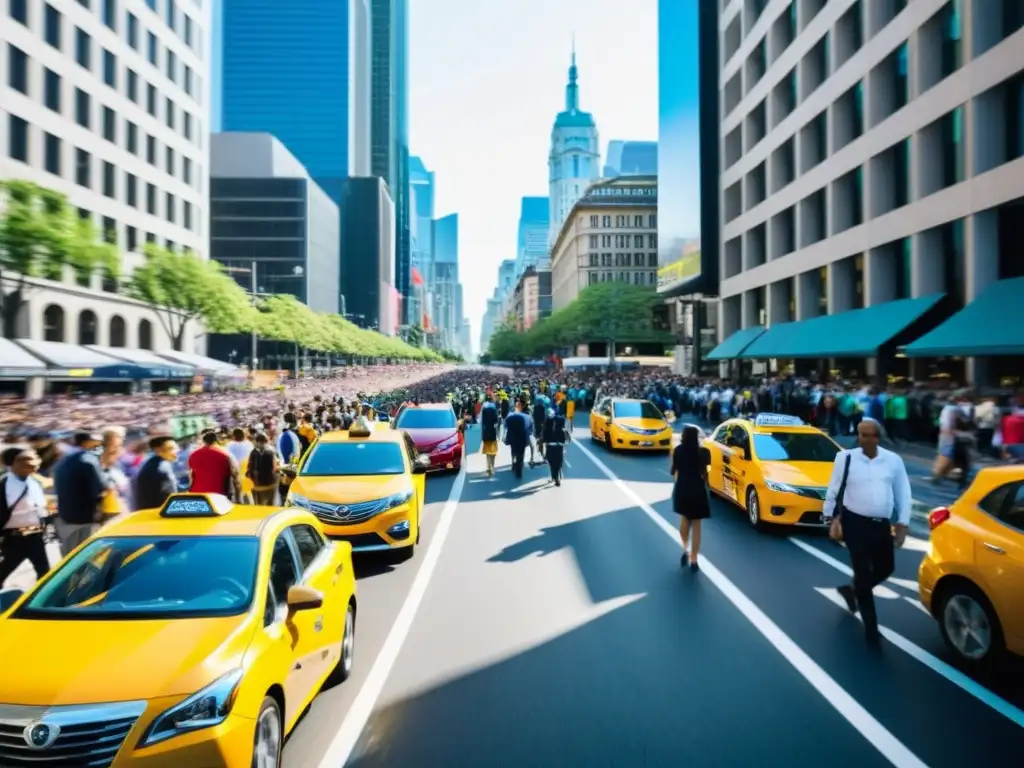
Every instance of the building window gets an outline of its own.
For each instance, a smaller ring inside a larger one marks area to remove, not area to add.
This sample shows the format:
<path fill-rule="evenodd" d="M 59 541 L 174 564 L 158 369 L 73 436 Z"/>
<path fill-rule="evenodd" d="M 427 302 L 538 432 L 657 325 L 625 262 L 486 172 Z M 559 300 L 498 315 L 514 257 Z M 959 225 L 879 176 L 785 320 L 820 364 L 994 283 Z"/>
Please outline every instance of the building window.
<path fill-rule="evenodd" d="M 9 87 L 24 94 L 28 94 L 28 58 L 26 53 L 12 44 L 8 44 L 8 59 L 9 63 L 8 78 Z"/>
<path fill-rule="evenodd" d="M 126 229 L 126 250 L 130 253 L 135 252 L 138 246 L 138 236 L 137 229 L 129 225 Z"/>
<path fill-rule="evenodd" d="M 126 70 L 126 94 L 131 101 L 138 103 L 138 86 L 139 82 L 137 73 L 130 68 Z"/>
<path fill-rule="evenodd" d="M 76 161 L 75 180 L 77 184 L 86 188 L 91 188 L 91 155 L 85 150 L 78 148 L 76 151 Z"/>
<path fill-rule="evenodd" d="M 896 94 L 895 107 L 894 111 L 902 108 L 909 102 L 910 98 L 909 61 L 909 48 L 908 43 L 904 42 L 897 50 L 896 57 Z"/>
<path fill-rule="evenodd" d="M 50 304 L 44 311 L 43 319 L 44 323 L 44 340 L 51 342 L 63 342 L 65 337 L 64 327 L 65 323 L 65 314 L 62 307 L 55 304 Z"/>
<path fill-rule="evenodd" d="M 60 113 L 60 76 L 51 70 L 46 70 L 43 76 L 43 101 L 49 109 L 56 113 Z"/>
<path fill-rule="evenodd" d="M 138 181 L 136 176 L 127 172 L 125 175 L 125 181 L 126 203 L 133 207 L 138 207 L 137 190 Z"/>
<path fill-rule="evenodd" d="M 9 114 L 9 138 L 8 155 L 13 159 L 18 161 L 27 163 L 29 155 L 29 134 L 28 123 L 23 119 L 13 114 Z"/>
<path fill-rule="evenodd" d="M 188 65 L 183 65 L 183 73 L 184 89 L 188 95 L 192 96 L 193 86 L 193 73 L 191 69 Z"/>
<path fill-rule="evenodd" d="M 116 32 L 118 28 L 117 20 L 118 6 L 118 0 L 103 0 L 103 20 L 105 25 L 112 30 Z"/>
<path fill-rule="evenodd" d="M 126 37 L 129 44 L 134 50 L 139 51 L 139 23 L 137 17 L 131 13 L 127 13 L 126 18 L 127 33 Z"/>
<path fill-rule="evenodd" d="M 165 148 L 165 168 L 167 173 L 172 176 L 174 175 L 175 165 L 175 154 L 172 147 L 169 146 Z"/>
<path fill-rule="evenodd" d="M 597 235 L 589 235 L 589 247 L 593 249 L 598 247 L 599 240 Z"/>
<path fill-rule="evenodd" d="M 147 319 L 143 319 L 139 322 L 138 333 L 138 345 L 140 349 L 151 350 L 153 346 L 152 335 L 152 323 Z M 152 235 L 147 236 L 147 242 L 155 242 L 155 237 L 152 241 L 148 239 Z"/>
<path fill-rule="evenodd" d="M 639 228 L 643 227 L 643 215 L 634 215 L 634 227 Z"/>
<path fill-rule="evenodd" d="M 104 139 L 116 144 L 116 114 L 112 108 L 103 106 L 103 131 Z"/>
<path fill-rule="evenodd" d="M 591 215 L 589 218 L 591 228 L 592 227 L 597 227 L 599 224 L 599 217 L 596 215 Z"/>
<path fill-rule="evenodd" d="M 126 147 L 129 152 L 138 155 L 138 127 L 133 123 L 129 121 L 126 121 L 125 131 L 126 133 Z"/>
<path fill-rule="evenodd" d="M 62 16 L 60 12 L 50 5 L 46 3 L 44 15 L 44 37 L 46 42 L 57 50 L 61 50 L 61 36 Z"/>
<path fill-rule="evenodd" d="M 961 18 L 961 0 L 950 0 L 941 12 L 943 16 L 942 23 L 943 42 L 942 47 L 942 76 L 947 77 L 961 67 L 963 62 Z"/>
<path fill-rule="evenodd" d="M 11 18 L 28 27 L 28 0 L 9 0 L 9 14 Z"/>
<path fill-rule="evenodd" d="M 192 218 L 192 204 L 186 201 L 182 205 L 183 222 L 183 226 L 190 231 L 193 229 Z"/>
<path fill-rule="evenodd" d="M 104 81 L 107 86 L 117 89 L 117 60 L 115 54 L 108 50 L 104 50 Z"/>
<path fill-rule="evenodd" d="M 187 185 L 191 185 L 192 181 L 192 161 L 188 158 L 183 158 L 182 167 L 182 176 L 183 180 Z"/>
<path fill-rule="evenodd" d="M 104 217 L 102 221 L 102 237 L 105 242 L 116 245 L 118 243 L 117 228 L 116 222 L 111 217 Z"/>
<path fill-rule="evenodd" d="M 175 55 L 172 51 L 168 50 L 167 55 L 166 70 L 168 79 L 172 82 L 176 82 L 177 68 L 177 59 Z"/>
<path fill-rule="evenodd" d="M 963 133 L 963 107 L 959 106 L 941 118 L 941 124 L 945 186 L 949 186 L 965 181 L 965 163 Z"/>
<path fill-rule="evenodd" d="M 165 121 L 167 126 L 173 129 L 175 124 L 175 106 L 173 101 L 168 97 L 165 104 Z"/>
<path fill-rule="evenodd" d="M 174 0 L 165 0 L 165 11 L 166 15 L 165 19 L 167 25 L 172 31 L 176 31 L 176 5 Z"/>
<path fill-rule="evenodd" d="M 62 148 L 62 142 L 60 138 L 50 133 L 46 133 L 44 139 L 44 165 L 47 172 L 58 176 L 62 175 L 62 164 L 61 160 Z"/>
<path fill-rule="evenodd" d="M 157 118 L 157 91 L 154 85 L 150 84 L 147 84 L 147 112 L 152 116 Z"/>
<path fill-rule="evenodd" d="M 151 184 L 147 184 L 147 202 L 146 209 L 148 214 L 156 215 L 157 211 L 157 191 L 155 185 Z"/>
<path fill-rule="evenodd" d="M 113 164 L 105 161 L 103 164 L 103 170 L 102 193 L 109 198 L 116 199 L 116 170 Z"/>
<path fill-rule="evenodd" d="M 91 128 L 91 98 L 89 94 L 79 88 L 75 89 L 75 106 L 76 122 L 83 127 L 87 128 Z"/>
<path fill-rule="evenodd" d="M 597 284 L 598 280 L 598 274 L 595 272 L 588 272 L 588 284 L 593 285 Z"/>
<path fill-rule="evenodd" d="M 610 215 L 602 216 L 602 227 L 611 227 L 612 218 Z"/>
<path fill-rule="evenodd" d="M 82 29 L 77 27 L 75 37 L 75 55 L 77 64 L 87 70 L 91 70 L 91 61 L 92 41 L 90 35 Z"/>
<path fill-rule="evenodd" d="M 188 112 L 183 110 L 182 117 L 183 115 L 183 135 L 187 140 L 191 140 L 193 132 L 192 125 L 192 115 Z"/>
<path fill-rule="evenodd" d="M 157 36 L 152 32 L 147 32 L 147 58 L 150 64 L 154 66 L 154 67 L 158 65 L 159 46 Z"/>
<path fill-rule="evenodd" d="M 157 143 L 155 137 L 151 136 L 147 136 L 146 147 L 147 145 L 146 156 L 147 162 L 154 166 L 157 164 Z"/>

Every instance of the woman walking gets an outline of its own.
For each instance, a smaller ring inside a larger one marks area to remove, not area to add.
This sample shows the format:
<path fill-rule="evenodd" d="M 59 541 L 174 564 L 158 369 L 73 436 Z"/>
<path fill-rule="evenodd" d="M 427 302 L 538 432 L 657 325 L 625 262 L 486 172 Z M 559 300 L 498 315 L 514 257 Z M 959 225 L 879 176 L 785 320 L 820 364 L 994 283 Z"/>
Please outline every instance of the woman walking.
<path fill-rule="evenodd" d="M 493 476 L 499 443 L 499 413 L 492 396 L 489 392 L 481 408 L 480 415 L 482 451 L 486 458 L 488 476 Z"/>
<path fill-rule="evenodd" d="M 707 483 L 707 469 L 710 462 L 710 454 L 707 448 L 699 445 L 697 427 L 688 424 L 683 430 L 680 443 L 673 450 L 671 460 L 671 473 L 674 477 L 673 510 L 681 516 L 680 533 L 683 550 L 680 567 L 688 567 L 694 572 L 699 571 L 698 558 L 702 536 L 702 520 L 711 516 Z"/>

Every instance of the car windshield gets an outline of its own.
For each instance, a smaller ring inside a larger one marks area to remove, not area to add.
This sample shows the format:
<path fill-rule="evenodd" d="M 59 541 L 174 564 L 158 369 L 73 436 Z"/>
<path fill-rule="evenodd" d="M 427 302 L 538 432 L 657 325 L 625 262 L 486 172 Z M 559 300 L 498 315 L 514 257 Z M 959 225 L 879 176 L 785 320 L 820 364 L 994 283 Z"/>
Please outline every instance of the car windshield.
<path fill-rule="evenodd" d="M 614 403 L 613 410 L 614 417 L 620 418 L 664 419 L 662 412 L 652 403 L 647 401 L 628 401 Z"/>
<path fill-rule="evenodd" d="M 797 432 L 774 432 L 770 433 L 755 433 L 754 438 L 754 450 L 759 460 L 768 461 L 829 462 L 833 462 L 840 448 L 826 436 L 817 433 Z"/>
<path fill-rule="evenodd" d="M 366 439 L 353 439 L 347 442 L 317 444 L 300 471 L 300 476 L 338 476 L 391 475 L 402 474 L 405 470 L 401 448 L 396 442 L 376 442 Z"/>
<path fill-rule="evenodd" d="M 73 619 L 117 619 L 193 618 L 237 615 L 247 611 L 252 601 L 258 563 L 259 541 L 257 537 L 208 536 L 204 537 L 108 537 L 93 540 L 69 560 L 29 598 L 18 611 L 18 618 Z"/>
<path fill-rule="evenodd" d="M 400 429 L 441 429 L 448 428 L 454 430 L 457 424 L 453 411 L 446 409 L 424 409 L 406 408 L 399 416 L 395 426 Z"/>

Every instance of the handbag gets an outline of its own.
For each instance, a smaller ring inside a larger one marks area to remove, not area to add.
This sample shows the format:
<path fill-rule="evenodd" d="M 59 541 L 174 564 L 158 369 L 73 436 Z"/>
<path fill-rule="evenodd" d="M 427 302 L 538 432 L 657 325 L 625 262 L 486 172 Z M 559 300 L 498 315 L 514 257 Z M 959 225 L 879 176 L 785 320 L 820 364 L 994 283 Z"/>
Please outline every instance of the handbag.
<path fill-rule="evenodd" d="M 843 542 L 843 531 L 841 518 L 844 508 L 844 500 L 850 466 L 851 455 L 847 453 L 845 465 L 840 487 L 837 495 L 832 519 L 829 528 L 829 537 L 834 541 L 839 542 Z"/>

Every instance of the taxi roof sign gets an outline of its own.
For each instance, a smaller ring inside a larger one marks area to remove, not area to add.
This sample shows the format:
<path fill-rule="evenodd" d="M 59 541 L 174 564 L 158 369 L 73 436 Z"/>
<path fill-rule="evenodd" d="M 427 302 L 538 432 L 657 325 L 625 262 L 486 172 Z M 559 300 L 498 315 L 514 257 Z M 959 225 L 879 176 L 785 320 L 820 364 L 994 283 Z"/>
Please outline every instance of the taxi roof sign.
<path fill-rule="evenodd" d="M 772 413 L 762 413 L 757 415 L 754 421 L 755 426 L 804 426 L 805 422 L 797 417 L 784 414 Z"/>
<path fill-rule="evenodd" d="M 161 509 L 160 516 L 167 518 L 191 518 L 218 517 L 227 514 L 233 506 L 231 500 L 220 494 L 201 494 L 183 493 L 170 496 Z"/>

